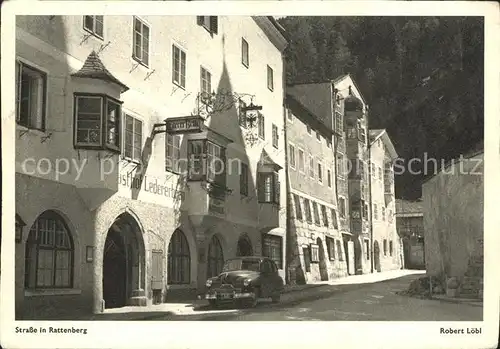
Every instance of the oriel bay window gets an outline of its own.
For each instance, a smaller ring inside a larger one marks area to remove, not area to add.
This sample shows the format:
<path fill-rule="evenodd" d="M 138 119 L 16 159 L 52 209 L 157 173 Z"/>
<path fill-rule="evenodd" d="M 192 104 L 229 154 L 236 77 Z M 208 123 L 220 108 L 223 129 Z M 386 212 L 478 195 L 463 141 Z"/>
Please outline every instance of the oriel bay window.
<path fill-rule="evenodd" d="M 74 144 L 75 148 L 108 149 L 116 152 L 120 152 L 120 124 L 121 106 L 122 102 L 105 95 L 95 94 L 85 94 L 75 93 L 74 98 L 75 125 Z"/>
<path fill-rule="evenodd" d="M 206 139 L 204 140 L 188 140 L 188 178 L 192 181 L 196 181 L 205 180 L 217 184 L 222 187 L 225 187 L 226 181 L 226 171 L 225 148 Z"/>
<path fill-rule="evenodd" d="M 269 203 L 280 204 L 280 187 L 279 176 L 277 172 L 259 172 L 258 175 L 258 198 L 260 203 Z"/>

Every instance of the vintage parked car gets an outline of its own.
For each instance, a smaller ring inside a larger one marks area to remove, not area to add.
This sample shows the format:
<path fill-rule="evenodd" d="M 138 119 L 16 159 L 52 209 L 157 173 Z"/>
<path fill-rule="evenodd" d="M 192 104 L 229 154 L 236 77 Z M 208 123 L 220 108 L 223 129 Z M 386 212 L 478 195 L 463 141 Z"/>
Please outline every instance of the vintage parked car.
<path fill-rule="evenodd" d="M 274 261 L 265 257 L 248 257 L 239 257 L 230 259 L 225 262 L 221 274 L 206 281 L 207 291 L 205 297 L 209 302 L 211 306 L 216 306 L 222 303 L 234 302 L 238 306 L 256 307 L 259 298 L 271 298 L 274 303 L 279 302 L 281 293 L 284 287 L 284 282 L 278 272 L 278 269 Z"/>

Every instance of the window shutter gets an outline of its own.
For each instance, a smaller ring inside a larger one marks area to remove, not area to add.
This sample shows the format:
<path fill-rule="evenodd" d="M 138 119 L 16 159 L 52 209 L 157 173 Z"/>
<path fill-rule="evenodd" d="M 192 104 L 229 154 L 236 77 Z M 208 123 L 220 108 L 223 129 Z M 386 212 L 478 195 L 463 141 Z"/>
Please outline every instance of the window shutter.
<path fill-rule="evenodd" d="M 216 16 L 210 16 L 210 29 L 212 33 L 217 34 L 218 34 L 218 17 Z"/>
<path fill-rule="evenodd" d="M 205 16 L 197 16 L 197 24 L 199 25 L 203 25 L 204 20 L 203 17 Z"/>
<path fill-rule="evenodd" d="M 258 201 L 260 202 L 264 202 L 265 200 L 265 174 L 263 173 L 258 173 L 257 179 L 258 189 Z"/>
<path fill-rule="evenodd" d="M 281 203 L 280 202 L 280 187 L 279 176 L 277 172 L 273 173 L 274 194 L 274 202 L 277 204 Z"/>

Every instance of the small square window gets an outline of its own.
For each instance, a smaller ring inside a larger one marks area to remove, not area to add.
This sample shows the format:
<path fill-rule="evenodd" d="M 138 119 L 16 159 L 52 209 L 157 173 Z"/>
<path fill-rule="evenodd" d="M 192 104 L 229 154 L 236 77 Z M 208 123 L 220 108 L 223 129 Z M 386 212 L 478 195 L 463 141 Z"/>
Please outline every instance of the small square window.
<path fill-rule="evenodd" d="M 89 32 L 95 36 L 101 39 L 103 39 L 103 16 L 101 15 L 85 15 L 83 21 L 83 25 L 85 30 Z"/>

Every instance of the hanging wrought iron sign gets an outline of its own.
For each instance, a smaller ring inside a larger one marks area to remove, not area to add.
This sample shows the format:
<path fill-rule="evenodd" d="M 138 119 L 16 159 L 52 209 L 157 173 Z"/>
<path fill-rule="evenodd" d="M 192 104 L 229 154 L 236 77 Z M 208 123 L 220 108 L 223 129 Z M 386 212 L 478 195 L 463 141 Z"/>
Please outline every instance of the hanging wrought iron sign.
<path fill-rule="evenodd" d="M 199 116 L 186 116 L 184 117 L 180 117 L 170 118 L 165 120 L 166 124 L 166 132 L 170 134 L 201 133 L 203 129 L 203 123 L 204 123 L 203 119 Z"/>

